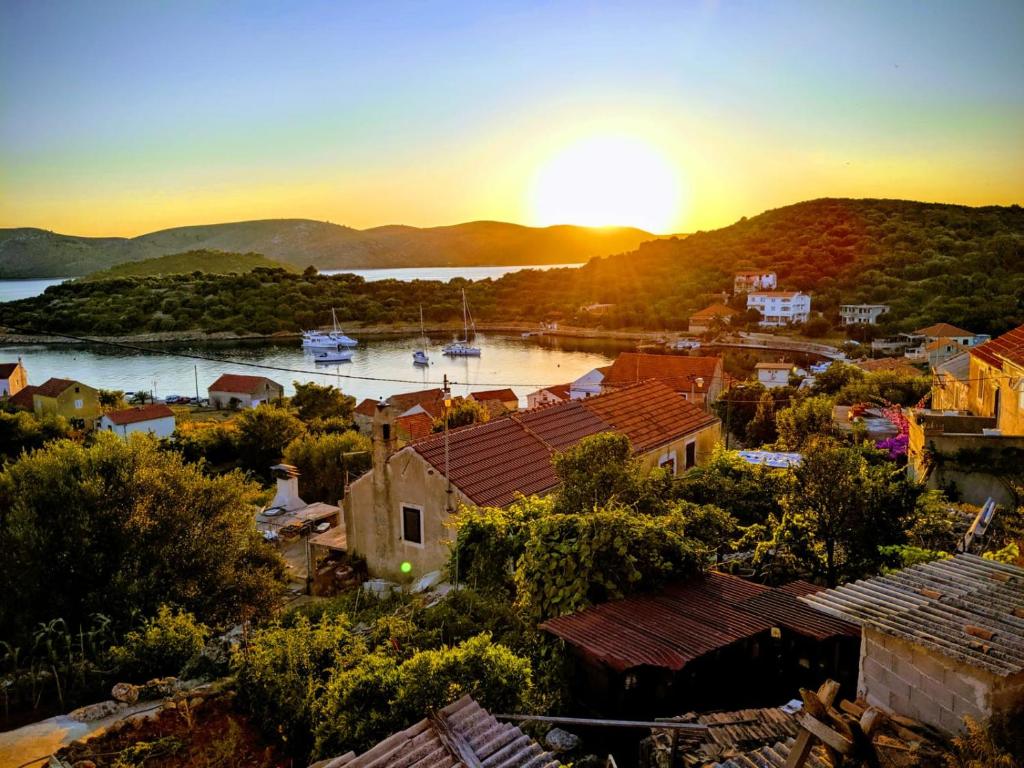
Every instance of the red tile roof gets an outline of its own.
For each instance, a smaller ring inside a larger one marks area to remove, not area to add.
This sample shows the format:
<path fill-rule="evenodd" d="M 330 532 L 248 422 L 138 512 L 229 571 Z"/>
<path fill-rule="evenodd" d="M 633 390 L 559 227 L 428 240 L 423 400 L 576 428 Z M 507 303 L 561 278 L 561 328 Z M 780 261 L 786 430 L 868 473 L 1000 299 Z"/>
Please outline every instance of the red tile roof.
<path fill-rule="evenodd" d="M 948 347 L 960 348 L 963 345 L 947 337 L 940 337 L 931 342 L 926 346 L 926 350 L 931 351 L 939 350 Z"/>
<path fill-rule="evenodd" d="M 565 400 L 570 398 L 571 383 L 565 383 L 561 384 L 553 385 L 543 388 L 543 389 L 555 396 Z"/>
<path fill-rule="evenodd" d="M 474 392 L 469 395 L 476 401 L 495 400 L 503 402 L 514 401 L 518 402 L 518 397 L 513 390 L 509 388 L 502 389 Z"/>
<path fill-rule="evenodd" d="M 988 363 L 1001 369 L 1003 360 L 1018 366 L 1024 366 L 1024 324 L 1010 331 L 971 349 L 970 354 Z"/>
<path fill-rule="evenodd" d="M 433 431 L 434 419 L 428 414 L 422 411 L 404 416 L 398 417 L 395 421 L 396 428 L 398 432 L 409 440 L 419 440 L 427 437 L 431 435 Z"/>
<path fill-rule="evenodd" d="M 8 398 L 8 403 L 17 408 L 28 410 L 33 410 L 34 406 L 33 395 L 39 388 L 33 385 L 27 385 L 18 392 Z"/>
<path fill-rule="evenodd" d="M 706 392 L 716 377 L 722 377 L 722 361 L 720 357 L 672 355 L 625 352 L 621 353 L 605 374 L 602 384 L 607 386 L 616 387 L 651 380 L 659 380 L 678 392 Z M 699 386 L 691 376 L 704 380 Z"/>
<path fill-rule="evenodd" d="M 919 329 L 913 332 L 914 334 L 929 337 L 971 337 L 975 335 L 974 333 L 954 326 L 948 323 L 938 323 L 927 327 Z"/>
<path fill-rule="evenodd" d="M 14 363 L 0 363 L 0 380 L 5 380 L 10 378 L 11 376 L 21 363 L 16 362 Z"/>
<path fill-rule="evenodd" d="M 173 410 L 164 404 L 151 404 L 144 406 L 108 412 L 104 416 L 116 424 L 124 425 L 174 416 Z"/>
<path fill-rule="evenodd" d="M 576 613 L 548 620 L 540 627 L 580 649 L 587 656 L 620 671 L 642 666 L 655 666 L 677 671 L 704 655 L 767 631 L 774 626 L 782 626 L 796 633 L 819 639 L 840 635 L 857 636 L 860 630 L 851 623 L 830 617 L 803 604 L 788 590 L 771 588 L 728 575 L 711 572 L 682 583 L 671 584 L 656 592 L 602 604 Z"/>
<path fill-rule="evenodd" d="M 427 390 L 394 394 L 386 398 L 400 415 L 416 405 L 420 405 L 434 418 L 440 417 L 443 409 L 443 391 L 439 388 Z M 355 412 L 365 416 L 372 417 L 375 412 L 378 399 L 368 398 L 360 402 L 355 408 Z"/>
<path fill-rule="evenodd" d="M 551 463 L 552 455 L 573 445 L 586 436 L 609 431 L 619 431 L 629 438 L 634 451 L 643 452 L 715 424 L 718 420 L 684 399 L 660 382 L 650 381 L 586 399 L 566 401 L 513 414 L 506 418 L 449 431 L 449 471 L 453 484 L 476 504 L 483 506 L 504 506 L 512 502 L 518 492 L 527 495 L 548 491 L 559 483 Z M 444 437 L 438 433 L 411 446 L 439 471 L 444 472 Z"/>
<path fill-rule="evenodd" d="M 57 397 L 71 387 L 79 383 L 71 380 L 56 378 L 51 378 L 35 389 L 35 393 L 41 396 L 50 397 Z"/>
<path fill-rule="evenodd" d="M 704 309 L 694 313 L 690 316 L 690 320 L 711 319 L 718 317 L 729 317 L 739 314 L 736 310 L 720 303 L 716 303 Z"/>
<path fill-rule="evenodd" d="M 256 394 L 265 382 L 278 386 L 274 381 L 266 377 L 232 374 L 222 374 L 215 382 L 208 387 L 208 391 L 233 393 Z"/>

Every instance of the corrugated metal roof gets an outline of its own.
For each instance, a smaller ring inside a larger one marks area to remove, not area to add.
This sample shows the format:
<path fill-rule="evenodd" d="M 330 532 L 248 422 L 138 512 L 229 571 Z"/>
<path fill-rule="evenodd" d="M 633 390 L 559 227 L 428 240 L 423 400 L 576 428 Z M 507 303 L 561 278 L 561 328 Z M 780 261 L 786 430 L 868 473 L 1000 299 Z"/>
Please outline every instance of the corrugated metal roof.
<path fill-rule="evenodd" d="M 794 595 L 728 575 L 712 572 L 681 583 L 671 584 L 655 593 L 638 595 L 606 603 L 572 614 L 547 620 L 541 627 L 583 651 L 586 655 L 620 671 L 641 666 L 655 666 L 677 671 L 707 653 L 751 637 L 780 625 L 797 633 L 820 639 L 838 635 L 855 635 L 858 629 L 850 623 L 827 618 L 801 604 Z"/>
<path fill-rule="evenodd" d="M 311 768 L 464 768 L 468 765 L 460 756 L 460 747 L 465 748 L 481 764 L 495 768 L 558 768 L 560 763 L 514 725 L 500 722 L 467 695 L 454 703 L 403 731 L 389 737 L 361 755 L 348 754 L 314 764 Z"/>
<path fill-rule="evenodd" d="M 1004 676 L 1024 672 L 1024 569 L 962 553 L 954 558 L 911 567 L 886 576 L 860 581 L 799 598 L 809 605 L 830 614 L 924 646 L 942 654 Z"/>

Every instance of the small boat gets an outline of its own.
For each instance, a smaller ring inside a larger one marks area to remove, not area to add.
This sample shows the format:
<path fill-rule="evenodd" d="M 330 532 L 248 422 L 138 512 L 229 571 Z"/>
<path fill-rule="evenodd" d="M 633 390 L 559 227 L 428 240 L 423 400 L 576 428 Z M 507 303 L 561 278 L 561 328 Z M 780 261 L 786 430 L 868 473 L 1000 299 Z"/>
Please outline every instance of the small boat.
<path fill-rule="evenodd" d="M 345 347 L 354 347 L 358 345 L 358 341 L 342 333 L 338 328 L 335 309 L 332 306 L 332 330 L 328 335 L 336 342 L 338 346 Z"/>
<path fill-rule="evenodd" d="M 353 356 L 353 352 L 348 350 L 333 349 L 315 353 L 313 357 L 316 363 L 325 363 L 350 362 Z"/>
<path fill-rule="evenodd" d="M 427 345 L 424 329 L 423 320 L 422 305 L 420 305 L 421 344 L 421 348 L 414 351 L 412 356 L 414 365 L 421 366 L 429 365 L 429 357 L 426 351 Z"/>
<path fill-rule="evenodd" d="M 666 345 L 669 349 L 676 350 L 695 350 L 701 348 L 701 341 L 694 339 L 678 339 L 672 342 L 671 342 Z"/>
<path fill-rule="evenodd" d="M 481 356 L 481 349 L 470 345 L 468 340 L 469 338 L 469 328 L 472 321 L 469 313 L 467 301 L 464 288 L 462 292 L 464 316 L 464 338 L 450 343 L 441 350 L 445 356 L 460 357 Z"/>

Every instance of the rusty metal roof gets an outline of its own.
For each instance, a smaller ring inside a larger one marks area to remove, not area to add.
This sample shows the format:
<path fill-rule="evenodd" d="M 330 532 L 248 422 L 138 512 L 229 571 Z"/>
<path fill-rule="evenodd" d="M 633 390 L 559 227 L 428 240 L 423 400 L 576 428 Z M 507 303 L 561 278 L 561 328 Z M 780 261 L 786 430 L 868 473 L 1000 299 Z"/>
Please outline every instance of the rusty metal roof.
<path fill-rule="evenodd" d="M 361 755 L 350 753 L 314 764 L 311 768 L 469 768 L 472 764 L 504 768 L 557 768 L 561 763 L 514 725 L 500 722 L 467 695 L 407 729 L 389 737 Z"/>
<path fill-rule="evenodd" d="M 857 631 L 853 624 L 824 617 L 803 605 L 791 594 L 729 575 L 712 572 L 681 583 L 671 584 L 654 593 L 638 595 L 606 603 L 572 614 L 548 620 L 540 627 L 580 649 L 586 655 L 619 671 L 641 666 L 653 666 L 679 671 L 692 661 L 708 653 L 754 636 L 780 625 L 794 632 L 819 639 L 840 635 L 854 635 Z"/>
<path fill-rule="evenodd" d="M 818 610 L 909 641 L 960 661 L 1006 676 L 1024 671 L 1024 569 L 962 553 L 951 559 L 934 561 L 868 580 L 862 580 L 799 598 Z"/>

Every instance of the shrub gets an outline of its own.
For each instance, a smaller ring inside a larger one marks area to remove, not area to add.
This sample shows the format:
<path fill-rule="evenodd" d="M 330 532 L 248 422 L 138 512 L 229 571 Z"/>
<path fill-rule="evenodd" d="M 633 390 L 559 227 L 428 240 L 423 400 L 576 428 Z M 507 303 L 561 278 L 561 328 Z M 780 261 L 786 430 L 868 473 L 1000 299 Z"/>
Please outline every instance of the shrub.
<path fill-rule="evenodd" d="M 202 650 L 211 633 L 207 626 L 197 621 L 193 614 L 180 610 L 174 612 L 168 605 L 161 605 L 155 617 L 147 619 L 139 630 L 132 630 L 125 635 L 123 644 L 110 648 L 111 659 L 125 677 L 139 681 L 158 676 L 177 675 L 187 662 Z"/>

